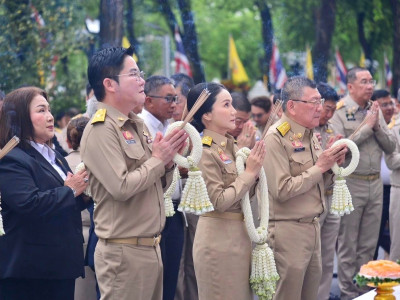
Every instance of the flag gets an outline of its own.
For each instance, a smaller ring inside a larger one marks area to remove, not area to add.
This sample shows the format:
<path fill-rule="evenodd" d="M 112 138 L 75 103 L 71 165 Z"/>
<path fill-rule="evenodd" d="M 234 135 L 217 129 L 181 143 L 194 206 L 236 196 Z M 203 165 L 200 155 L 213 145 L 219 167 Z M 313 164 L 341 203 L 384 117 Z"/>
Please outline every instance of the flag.
<path fill-rule="evenodd" d="M 386 87 L 389 88 L 390 88 L 392 84 L 392 80 L 393 76 L 392 72 L 390 68 L 389 61 L 386 55 L 386 53 L 384 53 L 384 61 L 385 71 Z"/>
<path fill-rule="evenodd" d="M 189 61 L 185 53 L 184 46 L 180 35 L 178 26 L 176 24 L 175 29 L 174 37 L 176 43 L 175 60 L 176 65 L 175 69 L 175 73 L 183 73 L 191 77 L 192 77 L 192 74 L 190 66 Z"/>
<path fill-rule="evenodd" d="M 364 52 L 362 51 L 361 53 L 359 65 L 360 67 L 364 68 L 366 67 L 365 56 Z"/>
<path fill-rule="evenodd" d="M 127 49 L 128 48 L 129 48 L 131 44 L 130 43 L 127 37 L 125 35 L 122 40 L 122 47 Z M 136 54 L 134 52 L 132 56 L 136 63 L 137 61 L 138 63 L 138 58 Z"/>
<path fill-rule="evenodd" d="M 230 77 L 232 81 L 235 85 L 238 85 L 249 81 L 247 74 L 240 59 L 233 39 L 231 35 L 229 38 L 229 72 L 231 77 Z"/>
<path fill-rule="evenodd" d="M 306 67 L 305 74 L 306 72 L 306 77 L 312 80 L 314 79 L 313 68 L 312 60 L 312 56 L 310 48 L 307 45 L 306 50 Z"/>
<path fill-rule="evenodd" d="M 278 48 L 275 43 L 273 43 L 272 55 L 271 57 L 269 74 L 270 72 L 270 80 L 271 86 L 273 86 L 275 90 L 281 89 L 286 81 L 287 77 L 286 72 L 281 61 Z"/>
<path fill-rule="evenodd" d="M 345 65 L 340 54 L 338 49 L 337 48 L 335 55 L 336 75 L 336 80 L 340 90 L 339 93 L 343 94 L 346 90 L 347 89 L 346 80 L 347 70 Z"/>

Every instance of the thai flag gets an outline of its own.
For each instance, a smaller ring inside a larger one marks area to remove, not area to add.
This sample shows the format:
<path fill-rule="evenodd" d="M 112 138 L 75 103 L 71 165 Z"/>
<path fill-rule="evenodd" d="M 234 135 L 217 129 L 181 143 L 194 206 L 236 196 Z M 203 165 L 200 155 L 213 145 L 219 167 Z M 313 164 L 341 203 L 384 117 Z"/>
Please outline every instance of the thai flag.
<path fill-rule="evenodd" d="M 179 29 L 178 26 L 175 26 L 175 33 L 174 35 L 176 44 L 175 59 L 176 66 L 175 71 L 175 73 L 183 73 L 188 75 L 188 76 L 192 77 L 192 73 L 191 71 L 189 62 L 186 55 L 185 56 L 185 52 L 181 37 L 179 33 Z"/>
<path fill-rule="evenodd" d="M 347 87 L 346 82 L 347 69 L 338 50 L 337 49 L 335 54 L 336 68 L 336 80 L 342 93 L 346 91 Z"/>
<path fill-rule="evenodd" d="M 384 59 L 385 71 L 386 85 L 389 89 L 390 88 L 392 84 L 392 80 L 393 76 L 392 72 L 390 68 L 389 62 L 387 57 L 385 53 L 384 55 Z"/>
<path fill-rule="evenodd" d="M 282 88 L 287 79 L 287 76 L 281 60 L 279 55 L 279 51 L 278 48 L 274 42 L 270 66 L 270 82 L 276 91 L 277 90 Z"/>

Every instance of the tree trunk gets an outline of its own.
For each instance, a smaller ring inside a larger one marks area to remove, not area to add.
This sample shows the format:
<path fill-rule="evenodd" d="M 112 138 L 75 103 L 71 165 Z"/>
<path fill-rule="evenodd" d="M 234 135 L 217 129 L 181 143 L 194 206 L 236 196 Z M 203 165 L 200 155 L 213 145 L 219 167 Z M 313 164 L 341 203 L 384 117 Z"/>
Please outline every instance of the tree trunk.
<path fill-rule="evenodd" d="M 138 50 L 139 44 L 139 43 L 136 38 L 134 32 L 134 16 L 133 1 L 131 0 L 127 0 L 127 10 L 126 14 L 127 32 L 127 37 L 130 43 L 135 50 L 135 55 L 139 58 Z"/>
<path fill-rule="evenodd" d="M 191 12 L 190 0 L 178 0 L 179 7 L 184 30 L 184 36 L 181 35 L 185 50 L 187 56 L 190 62 L 192 70 L 194 82 L 197 84 L 205 81 L 205 77 L 204 70 L 201 64 L 201 60 L 198 51 L 198 46 L 196 29 L 192 11 Z"/>
<path fill-rule="evenodd" d="M 120 47 L 122 43 L 123 31 L 123 0 L 101 0 L 100 3 L 100 48 L 113 47 Z"/>
<path fill-rule="evenodd" d="M 326 82 L 328 75 L 328 63 L 330 55 L 331 41 L 335 26 L 336 0 L 321 0 L 321 5 L 316 12 L 316 41 L 312 53 L 313 60 L 314 78 L 315 82 Z"/>
<path fill-rule="evenodd" d="M 264 60 L 261 65 L 262 74 L 268 78 L 269 74 L 269 68 L 272 55 L 273 43 L 273 27 L 271 15 L 267 4 L 267 0 L 256 0 L 255 3 L 259 10 L 262 23 L 262 34 L 263 40 L 264 56 Z M 269 81 L 268 83 L 268 89 L 271 89 Z"/>
<path fill-rule="evenodd" d="M 358 12 L 357 15 L 358 36 L 360 43 L 364 52 L 365 57 L 366 61 L 368 59 L 370 63 L 369 65 L 366 65 L 366 67 L 370 72 L 373 76 L 374 71 L 373 68 L 372 50 L 371 45 L 367 40 L 365 35 L 364 26 L 365 13 L 363 12 Z"/>
<path fill-rule="evenodd" d="M 392 89 L 393 93 L 397 96 L 398 90 L 400 86 L 400 0 L 391 0 L 392 9 L 393 15 L 394 28 L 393 33 L 393 57 L 392 62 L 393 60 L 392 67 L 393 72 Z"/>

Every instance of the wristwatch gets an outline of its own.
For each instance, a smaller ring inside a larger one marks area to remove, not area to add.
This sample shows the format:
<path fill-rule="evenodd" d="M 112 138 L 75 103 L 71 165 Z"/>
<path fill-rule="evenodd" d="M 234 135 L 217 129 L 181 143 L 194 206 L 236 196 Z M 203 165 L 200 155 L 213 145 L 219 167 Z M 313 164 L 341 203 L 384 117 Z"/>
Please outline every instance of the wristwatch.
<path fill-rule="evenodd" d="M 76 190 L 74 188 L 70 187 L 73 193 L 74 197 L 76 197 Z"/>

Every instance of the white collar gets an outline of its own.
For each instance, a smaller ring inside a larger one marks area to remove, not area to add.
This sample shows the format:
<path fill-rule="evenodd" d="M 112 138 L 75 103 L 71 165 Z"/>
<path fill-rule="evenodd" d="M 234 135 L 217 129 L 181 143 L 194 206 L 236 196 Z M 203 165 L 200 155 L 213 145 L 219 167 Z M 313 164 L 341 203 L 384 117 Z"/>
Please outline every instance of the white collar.
<path fill-rule="evenodd" d="M 47 144 L 43 144 L 37 143 L 33 141 L 29 141 L 30 145 L 38 151 L 45 159 L 51 163 L 55 164 L 55 157 L 56 159 L 55 153 Z"/>

